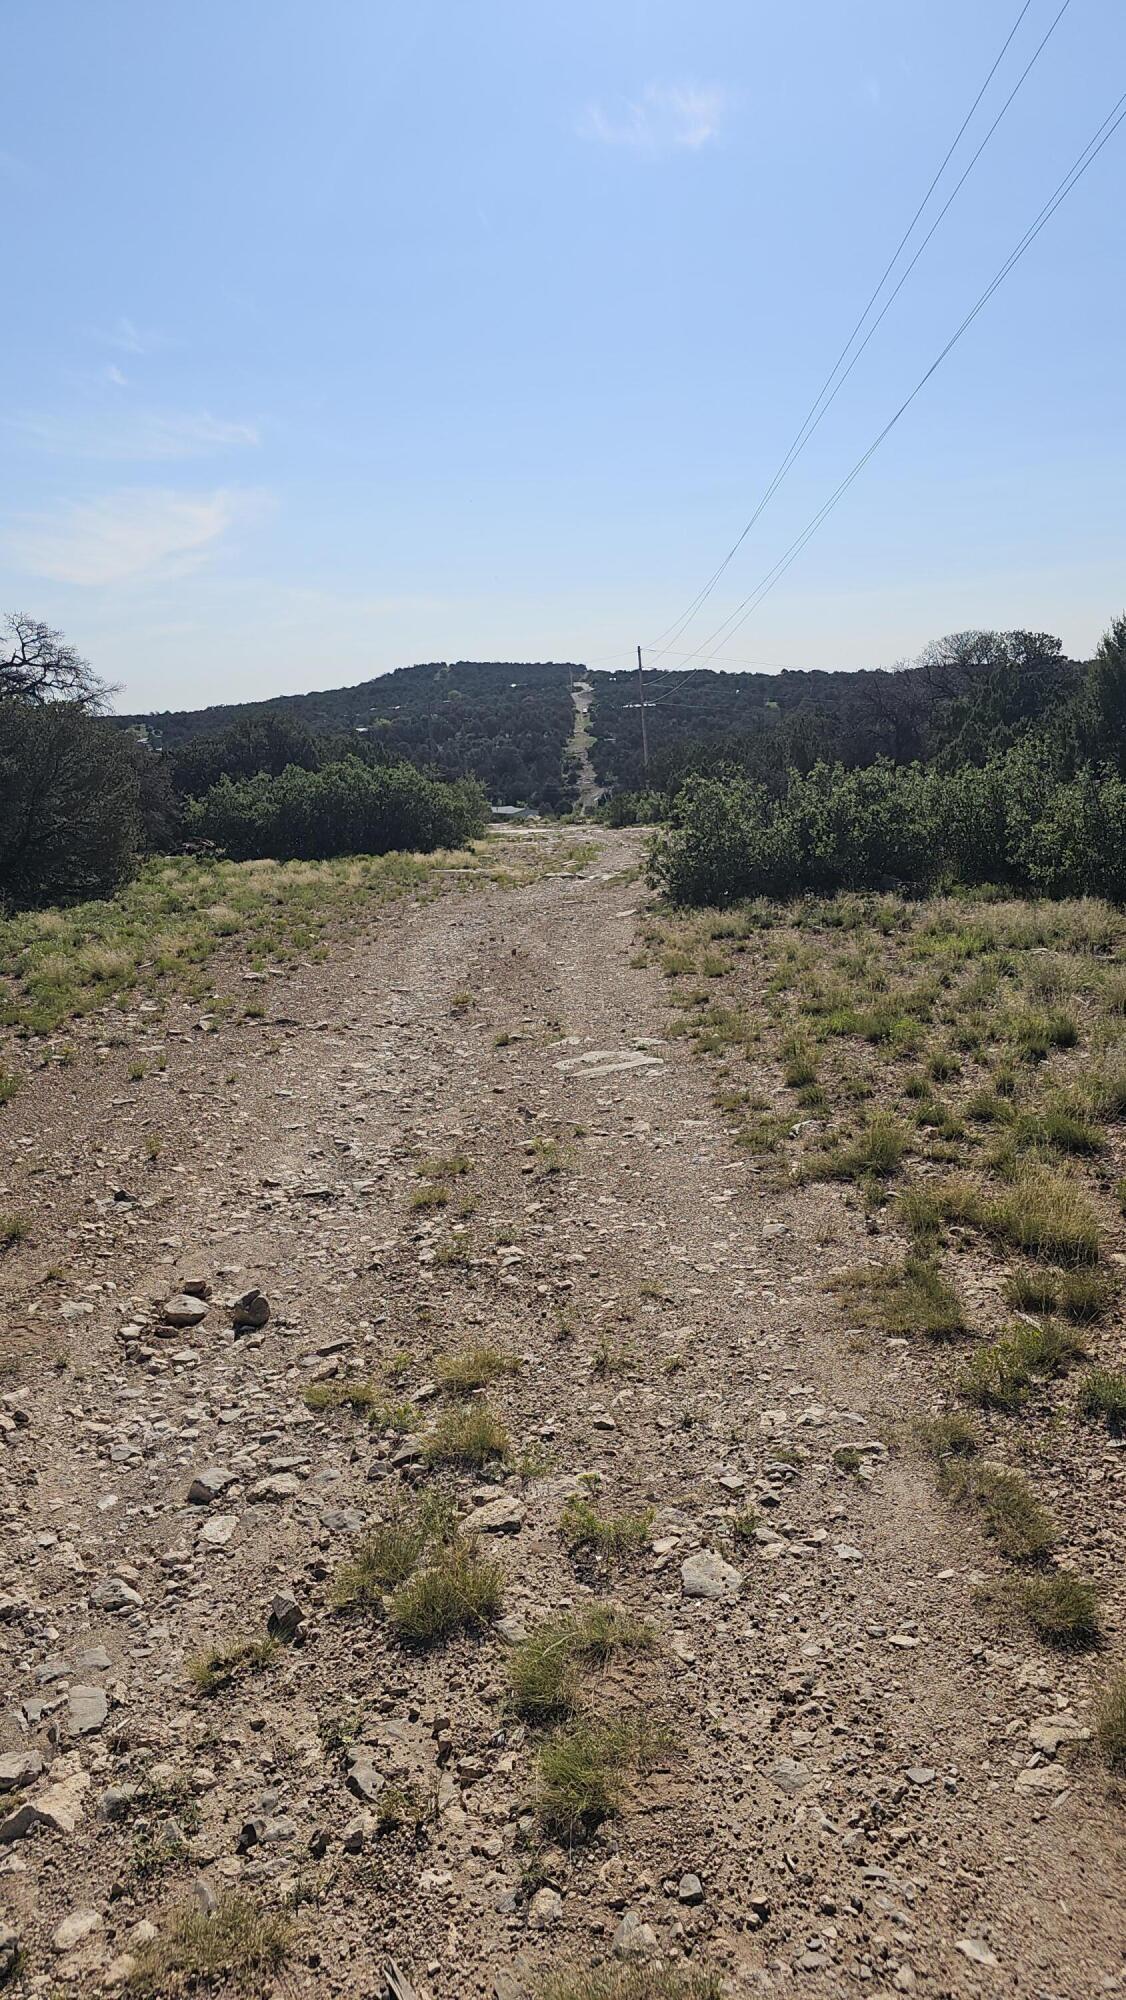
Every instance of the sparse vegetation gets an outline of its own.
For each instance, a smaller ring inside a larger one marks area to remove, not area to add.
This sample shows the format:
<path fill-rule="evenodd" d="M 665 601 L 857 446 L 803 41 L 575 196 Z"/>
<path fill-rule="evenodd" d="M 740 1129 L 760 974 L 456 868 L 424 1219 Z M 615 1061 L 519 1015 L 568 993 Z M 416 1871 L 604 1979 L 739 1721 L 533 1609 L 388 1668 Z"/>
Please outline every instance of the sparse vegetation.
<path fill-rule="evenodd" d="M 386 1593 L 398 1587 L 411 1576 L 429 1548 L 448 1542 L 454 1531 L 453 1507 L 437 1496 L 426 1495 L 413 1509 L 405 1509 L 371 1528 L 361 1540 L 351 1560 L 340 1567 L 333 1586 L 333 1604 L 338 1609 L 348 1609 L 357 1604 L 378 1607 Z"/>
<path fill-rule="evenodd" d="M 1086 1352 L 1076 1333 L 1051 1323 L 1041 1326 L 1017 1326 L 1005 1337 L 978 1349 L 960 1373 L 958 1384 L 960 1395 L 981 1407 L 1013 1412 L 1022 1405 L 1036 1377 L 1050 1378 L 1060 1375 Z"/>
<path fill-rule="evenodd" d="M 1078 1403 L 1081 1414 L 1089 1421 L 1103 1421 L 1114 1436 L 1126 1435 L 1126 1373 L 1103 1368 L 1093 1368 L 1083 1378 L 1079 1386 Z"/>
<path fill-rule="evenodd" d="M 720 2000 L 721 1986 L 717 1975 L 691 1967 L 618 1964 L 603 1968 L 570 1970 L 555 1974 L 537 1989 L 536 2000 Z"/>
<path fill-rule="evenodd" d="M 502 1578 L 498 1565 L 480 1557 L 472 1544 L 455 1537 L 429 1554 L 424 1568 L 418 1569 L 392 1596 L 388 1612 L 389 1622 L 396 1635 L 407 1644 L 426 1648 L 463 1631 L 479 1628 L 499 1615 L 503 1599 Z"/>
<path fill-rule="evenodd" d="M 966 1321 L 955 1291 L 943 1277 L 933 1259 L 915 1255 L 895 1267 L 859 1268 L 842 1274 L 832 1281 L 833 1287 L 845 1295 L 863 1323 L 876 1324 L 891 1336 L 908 1337 L 919 1333 L 937 1341 L 954 1338 L 966 1331 Z"/>
<path fill-rule="evenodd" d="M 409 1403 L 390 1401 L 383 1386 L 370 1380 L 357 1378 L 332 1378 L 323 1382 L 310 1384 L 303 1393 L 307 1408 L 317 1411 L 346 1407 L 366 1416 L 373 1427 L 407 1433 L 417 1428 L 419 1421 L 418 1411 Z"/>
<path fill-rule="evenodd" d="M 289 1923 L 283 1916 L 266 1910 L 244 1894 L 225 1894 L 210 1914 L 192 1905 L 181 1909 L 166 1934 L 141 1947 L 128 1983 L 132 1994 L 155 1997 L 229 1984 L 239 1991 L 262 1990 L 262 1981 L 280 1973 L 291 1953 L 293 1940 Z"/>
<path fill-rule="evenodd" d="M 579 1668 L 593 1664 L 603 1664 L 618 1653 L 637 1653 L 653 1646 L 653 1630 L 628 1612 L 612 1604 L 592 1604 L 579 1611 L 541 1625 L 516 1647 L 509 1661 L 509 1682 L 513 1704 L 519 1714 L 537 1722 L 550 1721 L 573 1713 L 577 1704 Z"/>
<path fill-rule="evenodd" d="M 1051 1518 L 1017 1474 L 998 1466 L 960 1455 L 940 1459 L 938 1468 L 941 1491 L 958 1506 L 973 1512 L 988 1536 L 995 1541 L 1004 1554 L 1017 1561 L 1033 1561 L 1048 1555 L 1057 1539 Z"/>
<path fill-rule="evenodd" d="M 904 1127 L 891 1115 L 880 1113 L 875 1116 L 855 1140 L 813 1157 L 806 1168 L 810 1177 L 816 1179 L 861 1181 L 870 1177 L 883 1180 L 893 1174 L 910 1148 L 910 1137 Z"/>
<path fill-rule="evenodd" d="M 654 1516 L 651 1508 L 640 1514 L 619 1513 L 615 1514 L 602 1514 L 591 1500 L 579 1495 L 572 1495 L 565 1504 L 561 1520 L 561 1528 L 565 1540 L 573 1549 L 593 1549 L 603 1556 L 614 1558 L 637 1553 L 646 1545 Z"/>
<path fill-rule="evenodd" d="M 1102 1691 L 1096 1714 L 1094 1735 L 1096 1747 L 1105 1766 L 1116 1776 L 1126 1776 L 1126 1670 L 1119 1669 L 1108 1681 Z"/>
<path fill-rule="evenodd" d="M 192 1658 L 187 1665 L 188 1677 L 195 1692 L 201 1696 L 210 1697 L 224 1691 L 248 1675 L 262 1670 L 276 1663 L 280 1648 L 273 1638 L 264 1636 L 236 1641 L 210 1648 Z"/>
<path fill-rule="evenodd" d="M 521 1365 L 519 1357 L 509 1351 L 486 1345 L 479 1345 L 438 1357 L 434 1365 L 435 1377 L 441 1387 L 448 1392 L 466 1395 L 486 1387 L 504 1375 L 515 1373 Z"/>
<path fill-rule="evenodd" d="M 483 1402 L 474 1402 L 464 1407 L 443 1411 L 423 1440 L 427 1462 L 433 1466 L 450 1466 L 478 1469 L 509 1456 L 510 1446 L 509 1434 L 502 1420 Z"/>
<path fill-rule="evenodd" d="M 1093 1587 L 1066 1569 L 1049 1574 L 1022 1579 L 1015 1587 L 1015 1600 L 1027 1621 L 1042 1640 L 1060 1648 L 1086 1648 L 1097 1643 L 1100 1631 L 1097 1597 Z"/>

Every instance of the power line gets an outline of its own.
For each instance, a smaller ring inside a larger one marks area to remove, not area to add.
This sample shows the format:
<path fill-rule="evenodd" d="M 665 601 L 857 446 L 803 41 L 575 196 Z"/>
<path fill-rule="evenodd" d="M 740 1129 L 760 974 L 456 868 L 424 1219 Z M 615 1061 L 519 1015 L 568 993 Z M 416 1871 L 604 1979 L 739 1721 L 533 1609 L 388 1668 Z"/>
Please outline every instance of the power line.
<path fill-rule="evenodd" d="M 1025 1 L 945 156 L 789 448 L 735 543 L 683 614 L 662 632 L 648 650 L 660 658 L 668 649 L 659 642 L 671 634 L 674 639 L 682 635 L 702 607 L 818 427 L 949 210 L 1069 6 L 1071 0 L 1064 0 L 952 191 L 844 372 L 840 372 L 894 267 L 918 223 L 1028 11 L 1031 0 Z"/>
<path fill-rule="evenodd" d="M 704 641 L 699 654 L 715 639 L 718 643 L 711 654 L 705 653 L 699 664 L 704 665 L 740 627 L 774 587 L 834 508 L 973 322 L 1101 152 L 1126 117 L 1126 95 L 1125 91 L 1078 157 L 990 283 L 922 377 L 821 508 L 785 552 L 734 611 Z"/>

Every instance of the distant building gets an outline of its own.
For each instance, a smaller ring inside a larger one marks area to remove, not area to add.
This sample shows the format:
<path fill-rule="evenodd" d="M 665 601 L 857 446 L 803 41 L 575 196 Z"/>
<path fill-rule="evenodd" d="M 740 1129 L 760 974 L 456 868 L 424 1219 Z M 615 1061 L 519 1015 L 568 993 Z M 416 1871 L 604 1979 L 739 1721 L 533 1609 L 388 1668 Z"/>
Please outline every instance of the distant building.
<path fill-rule="evenodd" d="M 524 822 L 536 819 L 540 816 L 531 808 L 525 805 L 506 805 L 493 803 L 489 808 L 493 820 L 512 823 L 514 821 Z"/>

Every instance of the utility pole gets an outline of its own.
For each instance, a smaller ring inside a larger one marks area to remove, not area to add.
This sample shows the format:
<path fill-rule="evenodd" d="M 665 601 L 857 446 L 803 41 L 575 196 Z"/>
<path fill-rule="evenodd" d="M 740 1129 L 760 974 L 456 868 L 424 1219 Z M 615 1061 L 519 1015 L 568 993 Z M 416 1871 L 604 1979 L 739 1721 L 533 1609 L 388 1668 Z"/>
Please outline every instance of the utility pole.
<path fill-rule="evenodd" d="M 649 761 L 645 707 L 645 690 L 642 659 L 642 647 L 638 643 L 637 650 L 638 672 L 640 695 L 640 709 L 643 769 L 646 779 L 648 775 Z"/>

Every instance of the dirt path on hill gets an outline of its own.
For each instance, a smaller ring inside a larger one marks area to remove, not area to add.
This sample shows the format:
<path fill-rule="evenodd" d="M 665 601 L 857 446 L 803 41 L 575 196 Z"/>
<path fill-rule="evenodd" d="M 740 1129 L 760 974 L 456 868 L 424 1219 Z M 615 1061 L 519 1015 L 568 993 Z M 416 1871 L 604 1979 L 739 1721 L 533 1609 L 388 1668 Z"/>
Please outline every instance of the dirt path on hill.
<path fill-rule="evenodd" d="M 419 2000 L 525 2000 L 548 1972 L 633 1952 L 714 1967 L 738 1993 L 1016 1995 L 1055 2000 L 1126 1991 L 1126 1843 L 1105 1786 L 1062 1739 L 1085 1723 L 1079 1669 L 985 1623 L 972 1595 L 983 1546 L 935 1499 L 932 1479 L 907 1446 L 911 1356 L 850 1352 L 822 1280 L 864 1244 L 864 1215 L 832 1186 L 763 1191 L 712 1109 L 707 1068 L 672 1040 L 658 974 L 632 962 L 644 897 L 633 834 L 605 835 L 584 874 L 389 908 L 327 963 L 268 983 L 264 1019 L 200 1029 L 189 1011 L 30 1083 L 4 1114 L 3 1208 L 27 1213 L 32 1233 L 0 1262 L 6 1330 L 0 1619 L 0 1908 L 21 1940 L 26 1991 L 95 1991 L 124 1981 L 151 1933 L 167 1938 L 176 1907 L 235 1889 L 295 1905 L 292 1956 L 258 1991 L 377 1995 L 393 1960 Z M 368 1520 L 420 1483 L 411 1440 L 303 1399 L 310 1382 L 387 1373 L 431 1424 L 435 1357 L 482 1340 L 523 1358 L 488 1394 L 513 1438 L 510 1467 L 454 1481 L 463 1508 L 506 1499 L 504 1530 L 481 1536 L 505 1574 L 504 1630 L 406 1652 L 372 1612 L 334 1613 L 331 1582 Z M 596 1712 L 643 1711 L 668 1731 L 612 1818 L 572 1848 L 538 1830 L 537 1730 L 510 1711 L 505 1662 L 520 1631 L 597 1594 L 629 1607 L 655 1627 L 656 1647 L 588 1682 Z M 263 1632 L 272 1602 L 293 1596 L 300 1639 L 211 1699 L 192 1692 L 185 1663 L 207 1646 Z M 567 1497 L 592 1490 L 605 1513 L 653 1514 L 645 1548 L 606 1569 L 559 1532 Z M 213 1289 L 201 1325 L 162 1330 L 159 1306 L 187 1280 Z M 388 1786 L 434 1802 L 419 1832 L 379 1827 Z M 269 1325 L 235 1336 L 222 1301 L 255 1285 L 270 1298 Z M 446 1180 L 446 1207 L 411 1207 L 420 1187 Z M 460 1157 L 469 1171 L 418 1177 L 423 1163 Z M 860 1477 L 834 1459 L 846 1445 L 860 1452 Z M 216 1497 L 187 1497 L 210 1467 Z"/>

